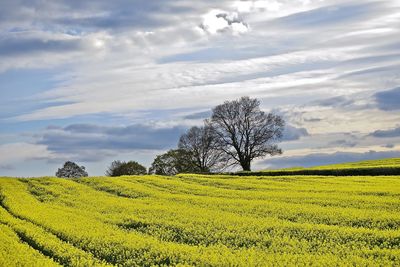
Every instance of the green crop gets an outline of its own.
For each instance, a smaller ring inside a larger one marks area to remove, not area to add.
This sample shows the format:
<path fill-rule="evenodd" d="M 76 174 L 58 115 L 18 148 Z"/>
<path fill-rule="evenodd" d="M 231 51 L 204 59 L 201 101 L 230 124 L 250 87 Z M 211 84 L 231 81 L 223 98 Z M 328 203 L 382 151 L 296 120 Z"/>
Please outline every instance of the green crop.
<path fill-rule="evenodd" d="M 196 175 L 187 174 L 172 177 L 152 176 L 126 176 L 114 178 L 97 177 L 76 179 L 42 178 L 19 179 L 15 178 L 0 178 L 0 266 L 100 266 L 104 265 L 129 266 L 158 266 L 162 265 L 205 266 L 398 266 L 400 261 L 400 176 L 258 176 Z"/>

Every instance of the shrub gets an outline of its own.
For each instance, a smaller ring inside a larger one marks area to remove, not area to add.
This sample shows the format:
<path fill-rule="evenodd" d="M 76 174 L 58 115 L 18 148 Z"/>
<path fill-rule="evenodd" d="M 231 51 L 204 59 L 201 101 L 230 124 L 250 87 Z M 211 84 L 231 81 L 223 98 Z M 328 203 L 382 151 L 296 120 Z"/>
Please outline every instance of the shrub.
<path fill-rule="evenodd" d="M 87 177 L 88 175 L 88 173 L 86 171 L 84 166 L 80 166 L 73 162 L 69 161 L 65 162 L 62 168 L 59 168 L 55 175 L 58 177 L 63 178 L 72 178 Z"/>
<path fill-rule="evenodd" d="M 113 161 L 110 166 L 106 172 L 107 177 L 108 176 L 113 176 L 111 177 L 126 175 L 143 175 L 147 173 L 147 168 L 135 161 L 131 161 L 125 162 L 119 161 Z"/>

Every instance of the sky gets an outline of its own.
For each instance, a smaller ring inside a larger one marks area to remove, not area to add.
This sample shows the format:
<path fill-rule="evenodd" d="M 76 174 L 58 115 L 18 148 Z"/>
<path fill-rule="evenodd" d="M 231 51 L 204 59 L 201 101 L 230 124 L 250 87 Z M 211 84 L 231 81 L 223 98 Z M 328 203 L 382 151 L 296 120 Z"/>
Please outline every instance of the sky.
<path fill-rule="evenodd" d="M 267 157 L 253 162 L 253 169 L 307 166 L 379 158 L 400 157 L 400 0 L 375 1 L 363 0 L 259 0 L 253 1 L 113 0 L 84 1 L 76 0 L 0 0 L 0 176 L 51 176 L 67 159 L 85 166 L 90 175 L 102 175 L 113 160 L 135 160 L 149 168 L 155 156 L 177 146 L 180 135 L 192 126 L 201 125 L 216 105 L 244 96 L 260 99 L 262 110 L 281 115 L 287 123 L 281 146 L 284 152 L 281 156 Z"/>

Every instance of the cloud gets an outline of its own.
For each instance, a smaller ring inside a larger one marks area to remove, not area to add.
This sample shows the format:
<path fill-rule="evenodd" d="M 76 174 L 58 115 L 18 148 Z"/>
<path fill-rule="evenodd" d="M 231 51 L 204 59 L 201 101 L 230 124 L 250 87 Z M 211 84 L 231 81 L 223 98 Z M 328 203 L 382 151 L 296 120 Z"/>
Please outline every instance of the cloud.
<path fill-rule="evenodd" d="M 106 42 L 109 42 L 110 36 L 104 33 L 93 33 L 80 36 L 63 33 L 50 33 L 39 30 L 37 31 L 31 31 L 13 32 L 5 34 L 0 34 L 0 56 L 3 58 L 0 62 L 0 73 L 12 69 L 49 69 L 54 66 L 60 66 L 64 64 L 80 62 L 87 62 L 95 59 L 102 55 L 106 49 Z"/>
<path fill-rule="evenodd" d="M 48 124 L 63 125 L 40 133 L 40 141 L 50 144 L 36 144 L 44 156 L 51 160 L 80 158 L 97 161 L 105 156 L 113 157 L 117 154 L 149 148 L 151 154 L 159 147 L 176 146 L 175 142 L 161 142 L 162 134 L 151 133 L 151 129 L 171 129 L 165 133 L 171 141 L 182 124 L 190 125 L 200 122 L 203 116 L 202 112 L 226 101 L 245 95 L 260 98 L 263 110 L 280 109 L 288 112 L 285 119 L 294 129 L 287 130 L 286 137 L 290 142 L 281 143 L 287 155 L 303 155 L 302 149 L 314 152 L 383 150 L 384 144 L 398 144 L 397 140 L 369 136 L 364 139 L 350 137 L 345 134 L 352 132 L 362 137 L 378 129 L 391 129 L 399 122 L 398 105 L 392 101 L 399 98 L 397 94 L 385 95 L 384 89 L 399 87 L 400 47 L 398 43 L 400 4 L 395 0 L 382 1 L 260 0 L 251 1 L 119 0 L 80 1 L 2 0 L 0 12 L 0 72 L 4 71 L 3 84 L 0 76 L 0 94 L 4 103 L 0 123 L 7 133 L 15 135 L 23 131 L 34 132 Z M 110 120 L 110 124 L 135 125 L 140 129 L 157 119 L 157 126 L 149 126 L 147 130 L 128 130 L 129 126 L 104 127 L 96 123 L 108 124 L 106 118 L 117 118 L 118 122 Z M 15 69 L 20 86 L 7 82 L 10 69 Z M 24 73 L 43 69 L 46 74 L 41 75 Z M 4 142 L 17 142 L 21 136 Z M 94 148 L 96 142 L 101 145 L 99 149 Z M 135 144 L 136 139 L 145 145 Z"/>
<path fill-rule="evenodd" d="M 205 32 L 211 34 L 215 34 L 228 31 L 235 35 L 241 34 L 246 32 L 249 30 L 249 26 L 244 22 L 240 18 L 237 12 L 228 12 L 220 10 L 213 10 L 203 16 L 203 21 L 200 26 Z"/>
<path fill-rule="evenodd" d="M 315 102 L 318 105 L 325 107 L 343 107 L 351 105 L 354 103 L 354 100 L 349 98 L 345 96 L 336 96 L 338 97 L 329 98 L 320 100 Z"/>
<path fill-rule="evenodd" d="M 51 153 L 47 149 L 45 145 L 35 144 L 29 143 L 20 142 L 16 143 L 0 144 L 0 159 L 1 165 L 5 168 L 9 167 L 17 163 L 21 164 L 25 161 L 34 160 L 39 160 L 46 159 L 52 157 Z"/>
<path fill-rule="evenodd" d="M 397 127 L 399 128 L 395 128 L 386 130 L 377 130 L 370 134 L 370 136 L 376 137 L 379 138 L 385 138 L 400 137 L 400 127 Z"/>
<path fill-rule="evenodd" d="M 389 148 L 393 148 L 396 146 L 393 144 L 387 144 L 382 147 Z"/>
<path fill-rule="evenodd" d="M 119 153 L 125 153 L 137 150 L 165 150 L 176 146 L 179 136 L 187 129 L 179 126 L 168 128 L 157 128 L 147 125 L 137 124 L 126 126 L 103 126 L 91 124 L 73 124 L 62 128 L 60 127 L 50 127 L 44 132 L 36 136 L 38 139 L 37 144 L 46 146 L 49 151 L 58 157 L 70 157 L 77 158 L 82 161 L 97 161 L 109 156 L 115 155 Z"/>
<path fill-rule="evenodd" d="M 245 12 L 264 11 L 270 11 L 275 12 L 281 9 L 283 5 L 281 2 L 272 0 L 268 1 L 262 0 L 258 0 L 254 1 L 237 1 L 233 4 L 237 9 L 240 12 L 247 13 Z"/>
<path fill-rule="evenodd" d="M 0 43 L 0 56 L 5 56 L 10 57 L 17 56 L 39 52 L 44 52 L 63 53 L 82 49 L 82 44 L 78 38 L 70 38 L 46 40 L 37 36 L 29 38 L 17 36 L 13 36 L 9 38 L 3 38 Z"/>
<path fill-rule="evenodd" d="M 209 108 L 226 100 L 239 97 L 244 94 L 256 97 L 262 97 L 276 105 L 282 105 L 275 99 L 280 99 L 288 103 L 293 103 L 293 96 L 301 92 L 300 87 L 313 89 L 312 99 L 325 94 L 326 88 L 336 86 L 328 81 L 330 75 L 321 70 L 311 71 L 304 71 L 292 70 L 293 66 L 300 65 L 304 62 L 314 62 L 326 61 L 346 55 L 332 51 L 321 50 L 310 53 L 296 52 L 281 55 L 234 61 L 210 62 L 183 64 L 178 63 L 174 64 L 150 65 L 143 69 L 128 65 L 111 64 L 108 68 L 96 67 L 72 73 L 73 79 L 59 87 L 41 96 L 45 100 L 49 102 L 63 100 L 72 103 L 66 105 L 41 109 L 19 117 L 22 120 L 28 120 L 71 117 L 72 116 L 102 112 L 119 113 L 135 110 L 185 108 Z M 319 89 L 315 87 L 325 82 L 329 83 Z M 303 101 L 310 99 L 311 95 L 307 94 Z M 277 70 L 281 75 L 275 75 Z"/>
<path fill-rule="evenodd" d="M 139 9 L 143 11 L 143 28 L 140 22 L 134 27 L 127 22 L 94 23 L 93 30 L 100 36 L 89 38 L 87 28 L 79 30 L 79 23 L 69 21 L 50 29 L 64 32 L 86 44 L 104 44 L 96 53 L 88 49 L 74 57 L 75 64 L 69 73 L 64 73 L 67 78 L 64 83 L 49 90 L 40 100 L 69 103 L 65 105 L 35 110 L 18 118 L 25 120 L 63 118 L 105 112 L 118 114 L 152 108 L 168 109 L 173 107 L 184 108 L 190 107 L 207 108 L 222 101 L 244 94 L 263 98 L 277 105 L 302 105 L 305 99 L 338 96 L 351 92 L 375 90 L 377 81 L 375 75 L 364 81 L 355 81 L 349 78 L 337 80 L 337 73 L 345 73 L 355 62 L 342 67 L 338 63 L 367 56 L 357 50 L 359 45 L 364 43 L 353 37 L 341 37 L 349 42 L 327 47 L 327 44 L 333 44 L 336 37 L 356 29 L 351 28 L 336 28 L 322 33 L 319 29 L 311 29 L 313 33 L 295 33 L 290 28 L 283 37 L 280 30 L 267 19 L 261 19 L 265 14 L 272 11 L 265 10 L 261 13 L 238 11 L 228 2 L 223 1 L 216 3 L 209 1 L 188 4 L 183 1 L 172 1 L 148 3 L 138 1 Z M 135 17 L 134 5 L 122 6 L 121 2 L 97 1 L 93 3 L 71 3 L 67 1 L 44 8 L 46 16 L 35 18 L 45 25 L 52 25 L 49 21 L 64 19 L 69 16 L 71 20 L 86 20 L 90 22 L 107 18 L 118 20 L 118 14 L 127 10 Z M 256 22 L 249 33 L 236 38 L 228 34 L 216 34 L 219 36 L 206 36 L 193 30 L 202 20 L 202 14 L 206 14 L 225 25 L 211 31 L 235 31 L 231 26 Z M 25 59 L 20 66 L 33 66 L 48 65 L 37 58 Z M 274 1 L 248 1 L 259 10 L 279 4 L 270 4 Z M 319 1 L 308 1 L 307 5 L 299 3 L 299 8 L 314 9 L 320 5 L 328 5 Z M 61 55 L 71 58 L 66 52 L 58 51 L 45 58 L 64 63 L 65 58 L 55 59 Z M 357 26 L 358 31 L 374 27 L 356 17 L 352 19 L 362 24 Z M 154 20 L 160 19 L 162 23 L 148 27 L 147 18 Z M 370 15 L 380 17 L 380 12 L 369 9 Z M 290 5 L 283 1 L 275 1 L 283 5 L 281 9 L 285 9 Z M 390 38 L 396 32 L 387 32 Z M 317 48 L 315 43 L 325 43 Z M 129 16 L 123 13 L 121 20 Z M 388 38 L 379 38 L 380 43 Z M 305 32 L 310 28 L 303 25 Z M 45 37 L 52 41 L 57 38 Z M 390 60 L 387 56 L 381 60 Z"/>
<path fill-rule="evenodd" d="M 378 138 L 359 132 L 347 132 L 341 131 L 336 127 L 337 132 L 319 133 L 313 133 L 311 130 L 308 135 L 304 136 L 299 139 L 288 142 L 282 142 L 281 146 L 284 152 L 283 156 L 290 157 L 295 156 L 299 156 L 318 153 L 332 153 L 336 151 L 347 152 L 358 152 L 356 153 L 371 151 L 373 150 L 378 152 L 387 150 L 386 144 L 394 144 L 393 148 L 400 143 L 400 136 L 396 138 Z"/>
<path fill-rule="evenodd" d="M 400 110 L 400 87 L 398 87 L 393 89 L 385 91 L 379 92 L 374 95 L 379 109 L 386 111 Z"/>
<path fill-rule="evenodd" d="M 355 4 L 350 2 L 345 4 L 339 4 L 317 8 L 312 10 L 301 12 L 281 18 L 277 20 L 281 25 L 285 25 L 285 27 L 296 27 L 300 28 L 309 27 L 317 27 L 319 28 L 333 25 L 337 25 L 345 22 L 350 23 L 358 19 L 366 18 L 370 17 L 371 11 L 377 12 L 377 10 L 382 9 L 382 5 L 378 5 L 377 3 L 368 2 L 360 4 Z"/>
<path fill-rule="evenodd" d="M 311 117 L 309 118 L 304 118 L 304 121 L 307 122 L 319 122 L 323 120 L 321 118 L 317 118 Z"/>
<path fill-rule="evenodd" d="M 159 47 L 168 44 L 169 49 L 175 46 L 177 40 L 186 40 L 190 41 L 201 36 L 196 28 L 201 19 L 201 14 L 207 11 L 206 3 L 189 4 L 185 1 L 156 0 L 152 1 L 108 1 L 102 0 L 94 2 L 58 1 L 50 4 L 37 0 L 30 1 L 18 0 L 14 1 L 4 0 L 0 12 L 0 55 L 12 57 L 12 59 L 0 62 L 0 72 L 11 68 L 36 68 L 51 67 L 49 62 L 60 65 L 72 62 L 78 65 L 84 64 L 93 64 L 100 50 L 100 55 L 102 62 L 106 56 L 108 60 L 117 60 L 119 54 L 123 54 L 125 58 L 129 57 L 136 59 L 133 61 L 152 61 L 151 56 L 168 51 L 163 49 L 153 49 L 153 46 Z M 43 58 L 31 56 L 39 53 Z M 75 51 L 78 55 L 70 53 Z"/>
<path fill-rule="evenodd" d="M 115 30 L 130 27 L 140 28 L 153 27 L 159 27 L 174 21 L 174 17 L 166 16 L 159 16 L 162 14 L 181 14 L 187 12 L 193 8 L 188 5 L 180 4 L 175 1 L 164 0 L 144 1 L 125 1 L 127 0 L 112 1 L 100 0 L 95 2 L 79 1 L 58 1 L 50 4 L 35 0 L 30 1 L 18 0 L 15 1 L 5 0 L 4 7 L 0 12 L 0 22 L 6 25 L 10 20 L 19 25 L 27 25 L 33 21 L 40 25 L 46 24 L 46 26 L 54 28 L 66 27 L 76 29 L 77 32 L 108 28 Z"/>
<path fill-rule="evenodd" d="M 194 113 L 187 115 L 186 115 L 182 118 L 190 120 L 202 119 L 206 119 L 210 117 L 212 113 L 211 110 L 207 110 L 209 111 L 203 111 Z"/>
<path fill-rule="evenodd" d="M 333 141 L 328 144 L 328 148 L 329 146 L 338 147 L 355 147 L 358 143 L 355 141 L 351 140 L 341 139 L 342 140 L 337 140 Z"/>
<path fill-rule="evenodd" d="M 363 153 L 342 152 L 338 152 L 330 154 L 326 153 L 317 153 L 301 156 L 285 157 L 273 158 L 265 160 L 258 164 L 258 166 L 268 166 L 268 168 L 278 168 L 301 167 L 307 167 L 323 165 L 357 161 L 378 159 L 400 157 L 400 151 L 392 150 L 394 151 L 385 151 L 381 152 L 371 151 Z"/>
<path fill-rule="evenodd" d="M 282 141 L 291 141 L 300 139 L 301 137 L 308 136 L 309 134 L 305 128 L 297 128 L 293 126 L 289 125 L 286 125 L 284 130 L 283 135 Z"/>

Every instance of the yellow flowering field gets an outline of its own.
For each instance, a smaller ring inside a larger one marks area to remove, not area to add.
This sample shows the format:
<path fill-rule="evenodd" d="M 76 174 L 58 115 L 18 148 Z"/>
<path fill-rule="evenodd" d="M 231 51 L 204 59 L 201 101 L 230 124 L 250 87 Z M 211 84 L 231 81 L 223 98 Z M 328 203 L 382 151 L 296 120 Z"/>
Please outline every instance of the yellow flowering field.
<path fill-rule="evenodd" d="M 152 176 L 95 177 L 75 179 L 47 178 L 0 178 L 0 266 L 158 266 L 162 265 L 197 266 L 398 266 L 400 262 L 400 176 L 262 176 L 192 175 L 188 174 L 170 177 Z"/>

